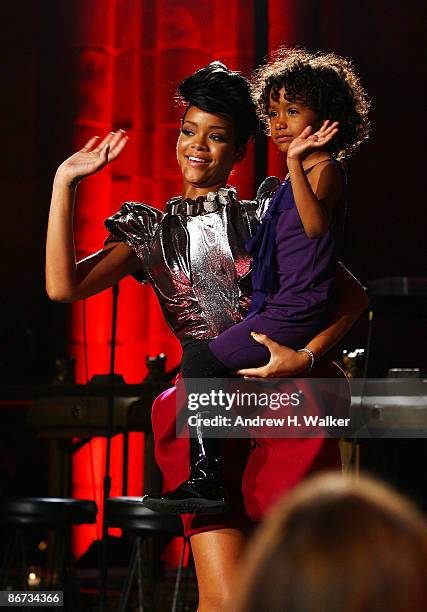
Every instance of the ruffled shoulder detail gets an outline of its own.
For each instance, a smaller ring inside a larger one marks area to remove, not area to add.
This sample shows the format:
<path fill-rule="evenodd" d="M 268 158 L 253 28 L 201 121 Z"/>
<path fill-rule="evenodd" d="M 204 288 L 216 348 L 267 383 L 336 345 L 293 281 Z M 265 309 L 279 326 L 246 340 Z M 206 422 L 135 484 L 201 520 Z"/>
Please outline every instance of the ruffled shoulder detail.
<path fill-rule="evenodd" d="M 257 200 L 241 200 L 239 203 L 241 210 L 242 219 L 244 218 L 249 231 L 249 235 L 252 236 L 255 232 L 258 225 L 258 219 L 257 210 L 259 204 Z"/>
<path fill-rule="evenodd" d="M 146 204 L 133 202 L 126 202 L 121 207 L 119 211 L 106 219 L 104 224 L 109 233 L 104 243 L 105 244 L 112 242 L 123 242 L 129 245 L 135 252 L 138 257 L 144 262 L 154 237 L 165 214 L 161 211 Z M 139 281 L 144 282 L 143 274 L 137 273 L 135 276 Z"/>
<path fill-rule="evenodd" d="M 256 200 L 258 205 L 257 208 L 257 217 L 260 222 L 265 214 L 270 204 L 273 193 L 277 190 L 281 183 L 279 178 L 275 176 L 269 176 L 261 183 L 257 191 Z"/>
<path fill-rule="evenodd" d="M 142 203 L 126 202 L 121 207 L 119 211 L 105 220 L 104 224 L 109 233 L 105 243 L 116 241 L 126 242 L 136 251 L 138 256 L 144 255 L 141 250 L 154 236 L 164 215 L 162 211 Z"/>
<path fill-rule="evenodd" d="M 275 191 L 280 185 L 280 179 L 275 176 L 269 176 L 263 180 L 258 189 L 256 197 L 258 201 L 263 197 Z"/>

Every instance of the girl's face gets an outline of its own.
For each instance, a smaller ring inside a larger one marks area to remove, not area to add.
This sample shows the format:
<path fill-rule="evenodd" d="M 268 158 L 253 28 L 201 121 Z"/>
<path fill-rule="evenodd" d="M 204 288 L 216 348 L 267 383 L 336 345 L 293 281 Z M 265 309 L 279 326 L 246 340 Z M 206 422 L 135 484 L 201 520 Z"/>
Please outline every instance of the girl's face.
<path fill-rule="evenodd" d="M 225 186 L 229 175 L 235 162 L 240 161 L 244 155 L 244 147 L 236 148 L 234 124 L 230 118 L 208 113 L 194 106 L 190 106 L 183 119 L 180 135 L 177 144 L 177 159 L 183 176 L 183 196 L 194 198 Z"/>
<path fill-rule="evenodd" d="M 268 111 L 271 136 L 279 151 L 286 154 L 290 144 L 295 137 L 299 136 L 304 129 L 310 124 L 314 132 L 320 128 L 322 121 L 317 112 L 307 106 L 302 101 L 291 102 L 286 99 L 286 92 L 283 87 L 279 93 L 279 101 L 274 101 L 270 94 L 269 108 Z"/>

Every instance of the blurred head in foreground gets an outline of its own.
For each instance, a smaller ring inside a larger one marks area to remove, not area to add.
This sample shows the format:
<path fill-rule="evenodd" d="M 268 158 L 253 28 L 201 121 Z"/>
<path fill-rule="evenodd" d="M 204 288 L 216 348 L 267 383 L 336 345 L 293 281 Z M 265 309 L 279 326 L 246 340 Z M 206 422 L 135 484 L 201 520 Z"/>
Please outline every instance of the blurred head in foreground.
<path fill-rule="evenodd" d="M 427 608 L 427 524 L 425 518 L 410 502 L 384 485 L 366 478 L 358 480 L 338 475 L 323 475 L 305 482 L 277 506 L 250 546 L 244 563 L 238 595 L 232 608 L 232 612 L 258 612 L 262 610 L 278 612 L 425 612 Z"/>

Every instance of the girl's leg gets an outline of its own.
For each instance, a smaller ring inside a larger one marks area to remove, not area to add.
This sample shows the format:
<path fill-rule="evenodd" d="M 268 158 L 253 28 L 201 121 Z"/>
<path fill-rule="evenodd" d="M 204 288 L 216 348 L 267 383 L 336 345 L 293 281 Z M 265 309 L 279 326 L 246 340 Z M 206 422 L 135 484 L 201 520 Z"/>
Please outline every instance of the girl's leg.
<path fill-rule="evenodd" d="M 144 495 L 143 505 L 149 509 L 170 514 L 184 514 L 187 519 L 194 512 L 204 512 L 206 517 L 196 519 L 191 528 L 210 525 L 223 526 L 232 524 L 233 526 L 246 515 L 241 492 L 242 475 L 245 468 L 250 446 L 248 439 L 232 440 L 225 440 L 220 449 L 214 448 L 221 440 L 192 438 L 188 440 L 177 439 L 175 431 L 176 409 L 181 412 L 185 406 L 177 406 L 175 389 L 166 391 L 153 406 L 152 421 L 156 444 L 156 459 L 166 478 L 166 488 L 168 492 L 161 495 Z M 224 512 L 218 521 L 216 516 L 211 516 L 214 510 Z M 220 466 L 219 457 L 224 458 L 225 470 Z"/>
<path fill-rule="evenodd" d="M 241 368 L 246 367 L 260 366 L 268 362 L 270 354 L 267 348 L 254 340 L 250 332 L 257 332 L 265 334 L 271 339 L 290 348 L 301 348 L 317 332 L 319 325 L 310 318 L 305 320 L 285 321 L 274 319 L 262 313 L 236 324 L 222 333 L 214 340 L 197 342 L 187 347 L 184 351 L 181 369 L 184 379 L 201 378 L 226 377 Z"/>
<path fill-rule="evenodd" d="M 243 532 L 234 528 L 226 528 L 212 531 L 207 531 L 193 535 L 190 539 L 196 571 L 199 594 L 199 601 L 198 612 L 222 612 L 230 606 L 230 602 L 235 584 L 236 576 L 235 576 L 241 555 L 245 545 L 246 538 Z"/>
<path fill-rule="evenodd" d="M 309 338 L 313 337 L 313 329 L 317 330 L 312 321 L 302 322 L 303 321 L 288 322 L 270 318 L 262 313 L 243 321 L 231 327 L 209 343 L 209 349 L 213 357 L 232 373 L 241 368 L 256 367 L 266 364 L 270 358 L 270 354 L 267 348 L 255 341 L 250 332 L 259 332 L 267 335 L 270 339 L 294 349 L 303 347 Z"/>
<path fill-rule="evenodd" d="M 178 487 L 160 496 L 146 495 L 143 500 L 144 506 L 154 511 L 172 514 L 206 513 L 210 514 L 223 513 L 231 509 L 224 485 L 224 476 L 222 472 L 222 440 L 218 438 L 213 438 L 206 434 L 206 429 L 200 420 L 195 427 L 194 436 L 189 438 L 189 445 L 190 473 L 186 480 L 182 481 Z M 213 355 L 209 350 L 207 342 L 199 342 L 185 349 L 181 368 L 185 382 L 187 396 L 193 393 L 200 394 L 200 378 L 222 376 L 226 375 L 228 371 Z M 205 407 L 202 411 L 198 411 L 197 415 L 200 419 L 209 417 L 209 407 Z M 240 481 L 234 484 L 240 490 Z M 214 387 L 221 383 L 212 381 Z"/>

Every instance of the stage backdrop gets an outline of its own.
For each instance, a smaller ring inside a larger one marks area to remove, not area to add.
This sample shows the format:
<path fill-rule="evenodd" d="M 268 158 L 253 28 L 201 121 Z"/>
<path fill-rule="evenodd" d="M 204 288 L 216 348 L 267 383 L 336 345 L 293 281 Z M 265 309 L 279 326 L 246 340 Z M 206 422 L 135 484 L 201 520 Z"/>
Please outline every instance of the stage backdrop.
<path fill-rule="evenodd" d="M 424 142 L 416 130 L 425 120 L 418 93 L 425 76 L 420 59 L 424 54 L 425 21 L 419 17 L 420 3 L 380 2 L 327 0 L 119 0 L 76 0 L 72 2 L 47 1 L 42 3 L 27 2 L 23 20 L 21 3 L 5 3 L 5 17 L 13 17 L 2 36 L 3 63 L 13 82 L 3 93 L 7 158 L 1 168 L 4 201 L 12 212 L 19 209 L 19 224 L 10 215 L 4 224 L 2 245 L 6 259 L 18 262 L 4 269 L 5 300 L 1 306 L 3 330 L 13 325 L 33 329 L 44 342 L 27 372 L 46 375 L 54 356 L 63 353 L 62 336 L 66 307 L 49 303 L 44 293 L 41 256 L 52 172 L 68 151 L 81 146 L 90 136 L 121 127 L 130 132 L 130 144 L 113 166 L 79 186 L 76 221 L 77 250 L 81 258 L 100 248 L 105 237 L 102 221 L 126 200 L 144 201 L 162 209 L 165 199 L 181 190 L 174 154 L 180 111 L 173 104 L 174 89 L 181 78 L 216 58 L 248 75 L 269 51 L 283 44 L 304 46 L 311 50 L 330 50 L 352 57 L 373 100 L 373 137 L 350 165 L 351 230 L 347 238 L 347 263 L 363 281 L 390 275 L 424 276 L 426 260 L 417 253 L 417 246 L 425 243 L 425 229 L 419 218 L 425 215 L 422 158 Z M 129 383 L 141 381 L 145 375 L 145 355 L 165 351 L 170 368 L 179 361 L 179 347 L 165 327 L 151 291 L 130 279 L 120 282 L 117 369 Z M 111 291 L 72 306 L 69 322 L 69 349 L 77 358 L 77 381 L 86 381 L 83 345 L 83 307 L 86 311 L 88 377 L 108 371 L 111 318 Z M 74 495 L 95 498 L 100 506 L 104 446 L 96 440 L 79 451 L 74 466 Z M 141 494 L 143 439 L 137 434 L 132 437 L 128 494 Z M 233 179 L 244 197 L 254 194 L 253 158 L 251 153 Z M 268 158 L 257 175 L 268 173 L 284 176 L 279 156 L 268 146 Z M 121 494 L 120 438 L 116 440 L 112 493 Z M 23 350 L 14 359 L 9 341 L 3 371 L 12 373 L 22 368 Z M 76 552 L 82 553 L 93 538 L 99 536 L 99 528 L 78 541 Z M 418 365 L 400 361 L 399 347 L 394 345 L 395 367 Z M 411 104 L 399 102 L 410 88 Z"/>

